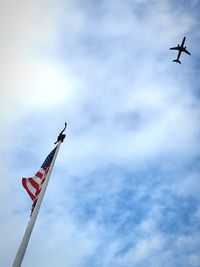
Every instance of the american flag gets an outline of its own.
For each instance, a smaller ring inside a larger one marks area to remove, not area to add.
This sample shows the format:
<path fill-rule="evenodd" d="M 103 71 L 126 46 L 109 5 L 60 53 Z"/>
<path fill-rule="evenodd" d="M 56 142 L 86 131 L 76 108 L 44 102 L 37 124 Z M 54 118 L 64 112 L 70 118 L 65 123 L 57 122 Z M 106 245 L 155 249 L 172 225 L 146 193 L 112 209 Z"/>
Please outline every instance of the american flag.
<path fill-rule="evenodd" d="M 54 156 L 57 146 L 50 152 L 50 153 L 47 157 L 37 173 L 33 176 L 35 177 L 26 178 L 22 178 L 22 184 L 25 189 L 31 198 L 33 202 L 32 211 L 35 206 L 36 203 L 40 192 L 42 188 L 42 184 L 44 183 L 45 179 Z"/>

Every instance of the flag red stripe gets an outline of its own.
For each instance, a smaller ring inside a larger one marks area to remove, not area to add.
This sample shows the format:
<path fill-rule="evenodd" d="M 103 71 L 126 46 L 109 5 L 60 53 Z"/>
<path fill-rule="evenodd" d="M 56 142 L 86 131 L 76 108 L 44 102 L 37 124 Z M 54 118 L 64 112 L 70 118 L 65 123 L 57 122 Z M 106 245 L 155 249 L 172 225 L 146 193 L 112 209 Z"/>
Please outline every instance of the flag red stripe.
<path fill-rule="evenodd" d="M 34 175 L 41 179 L 43 178 L 43 173 L 42 173 L 39 171 Z"/>
<path fill-rule="evenodd" d="M 26 178 L 22 178 L 22 184 L 25 189 L 33 201 L 35 199 L 35 195 L 33 195 L 31 191 L 29 189 L 27 185 L 27 179 Z"/>
<path fill-rule="evenodd" d="M 34 179 L 35 178 L 30 178 L 28 179 L 31 185 L 37 190 L 38 190 L 40 186 Z"/>

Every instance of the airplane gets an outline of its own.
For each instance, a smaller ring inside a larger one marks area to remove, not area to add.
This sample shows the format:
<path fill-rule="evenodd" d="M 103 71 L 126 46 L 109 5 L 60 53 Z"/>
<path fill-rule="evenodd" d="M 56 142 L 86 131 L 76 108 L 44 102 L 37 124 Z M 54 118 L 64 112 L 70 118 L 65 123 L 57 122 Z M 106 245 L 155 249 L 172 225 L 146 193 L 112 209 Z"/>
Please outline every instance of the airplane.
<path fill-rule="evenodd" d="M 184 45 L 186 37 L 184 37 L 182 41 L 181 46 L 179 43 L 177 47 L 173 47 L 169 49 L 172 50 L 177 50 L 179 51 L 176 59 L 172 61 L 180 64 L 181 64 L 181 61 L 179 59 L 182 52 L 184 52 L 188 54 L 189 55 L 191 55 L 189 51 L 186 50 L 186 45 L 184 48 Z"/>

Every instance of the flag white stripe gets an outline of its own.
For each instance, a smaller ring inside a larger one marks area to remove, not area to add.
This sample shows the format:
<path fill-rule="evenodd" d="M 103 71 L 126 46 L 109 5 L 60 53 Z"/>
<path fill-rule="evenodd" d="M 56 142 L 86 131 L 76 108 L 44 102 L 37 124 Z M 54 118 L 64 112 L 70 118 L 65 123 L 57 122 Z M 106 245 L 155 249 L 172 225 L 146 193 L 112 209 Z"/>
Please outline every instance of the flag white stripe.
<path fill-rule="evenodd" d="M 41 182 L 42 184 L 43 179 L 43 178 L 44 177 L 40 178 L 36 176 L 34 176 L 33 179 L 40 187 Z"/>
<path fill-rule="evenodd" d="M 37 190 L 34 188 L 28 180 L 26 180 L 26 184 L 30 192 L 34 195 L 35 195 Z"/>

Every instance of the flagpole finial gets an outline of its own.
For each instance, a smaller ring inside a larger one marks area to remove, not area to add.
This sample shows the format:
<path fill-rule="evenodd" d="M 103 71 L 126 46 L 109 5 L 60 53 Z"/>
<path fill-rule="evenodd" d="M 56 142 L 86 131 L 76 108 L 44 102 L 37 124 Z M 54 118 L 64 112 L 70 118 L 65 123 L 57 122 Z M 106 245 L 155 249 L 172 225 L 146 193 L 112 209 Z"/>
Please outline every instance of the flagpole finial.
<path fill-rule="evenodd" d="M 65 124 L 64 128 L 59 134 L 57 138 L 57 141 L 53 144 L 57 144 L 59 141 L 63 142 L 65 138 L 66 135 L 62 133 L 65 131 L 65 130 L 67 126 L 67 125 L 66 121 Z"/>

